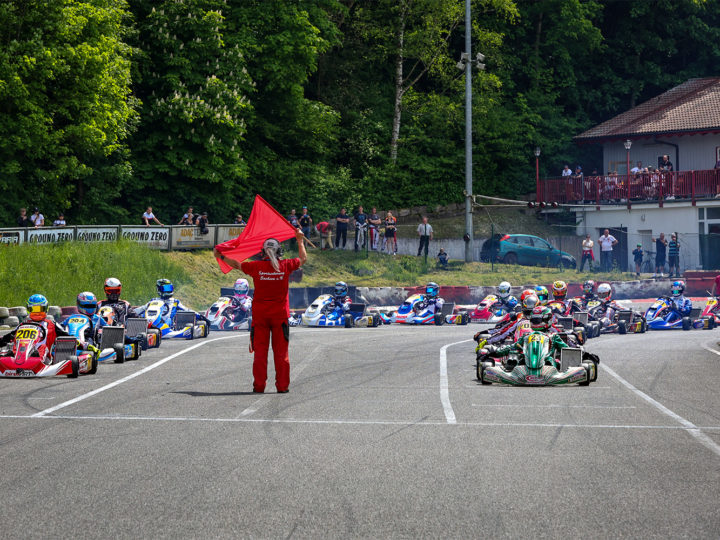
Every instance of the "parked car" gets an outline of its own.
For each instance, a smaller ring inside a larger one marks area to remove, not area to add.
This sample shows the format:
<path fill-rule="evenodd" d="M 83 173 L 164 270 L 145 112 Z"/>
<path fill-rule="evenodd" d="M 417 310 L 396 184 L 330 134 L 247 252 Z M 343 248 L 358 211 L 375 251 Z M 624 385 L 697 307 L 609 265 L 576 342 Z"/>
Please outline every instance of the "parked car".
<path fill-rule="evenodd" d="M 489 261 L 494 251 L 496 261 L 512 264 L 559 267 L 575 268 L 577 263 L 574 257 L 568 253 L 557 249 L 551 245 L 548 241 L 533 235 L 517 234 L 507 234 L 503 235 L 496 235 L 492 238 L 485 241 L 481 249 L 481 260 Z"/>

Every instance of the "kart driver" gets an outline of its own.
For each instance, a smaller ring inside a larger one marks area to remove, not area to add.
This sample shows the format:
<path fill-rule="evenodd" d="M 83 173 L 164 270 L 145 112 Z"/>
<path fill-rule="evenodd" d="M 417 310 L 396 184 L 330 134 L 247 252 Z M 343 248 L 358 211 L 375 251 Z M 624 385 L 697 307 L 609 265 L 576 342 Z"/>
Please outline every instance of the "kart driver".
<path fill-rule="evenodd" d="M 692 301 L 684 296 L 685 285 L 683 281 L 677 280 L 671 286 L 671 294 L 670 301 L 671 307 L 680 313 L 684 317 L 689 316 L 692 310 Z"/>
<path fill-rule="evenodd" d="M 438 296 L 439 292 L 439 285 L 434 282 L 431 282 L 426 285 L 425 292 L 425 298 L 416 304 L 414 309 L 417 313 L 425 309 L 432 309 L 433 314 L 441 312 L 444 300 Z"/>
<path fill-rule="evenodd" d="M 98 300 L 92 292 L 82 292 L 76 296 L 76 306 L 79 314 L 86 315 L 89 321 L 89 325 L 84 330 L 84 334 L 83 338 L 84 342 L 90 344 L 94 338 L 94 333 L 97 322 Z M 65 328 L 67 327 L 67 321 L 74 316 L 70 315 L 63 320 L 60 324 Z"/>
<path fill-rule="evenodd" d="M 159 298 L 153 298 L 143 306 L 138 307 L 134 310 L 134 314 L 139 317 L 142 317 L 152 301 L 160 299 L 164 302 L 165 308 L 163 311 L 163 317 L 173 322 L 177 311 L 194 311 L 183 305 L 180 301 L 173 297 L 174 287 L 171 281 L 167 279 L 157 279 L 156 286 Z M 200 318 L 207 321 L 204 316 L 196 313 L 196 317 Z"/>
<path fill-rule="evenodd" d="M 549 292 L 547 288 L 543 285 L 537 285 L 535 288 L 535 295 L 539 298 L 540 304 L 544 306 L 547 305 L 549 298 Z"/>
<path fill-rule="evenodd" d="M 612 332 L 617 327 L 617 323 L 615 321 L 615 313 L 621 307 L 612 300 L 612 286 L 608 283 L 601 283 L 597 289 L 597 297 L 603 307 L 598 319 L 603 327 Z"/>
<path fill-rule="evenodd" d="M 496 290 L 496 294 L 499 299 L 502 306 L 506 311 L 512 311 L 518 305 L 518 301 L 515 297 L 511 295 L 511 284 L 506 281 L 502 281 L 498 286 Z"/>
<path fill-rule="evenodd" d="M 22 322 L 13 330 L 0 338 L 0 347 L 3 347 L 13 342 L 17 331 L 20 326 L 27 325 L 34 325 L 40 327 L 44 330 L 44 338 L 36 344 L 41 345 L 45 345 L 49 351 L 55 343 L 56 337 L 69 335 L 66 330 L 51 320 L 47 319 L 48 301 L 42 294 L 35 294 L 29 297 L 27 304 L 28 320 Z M 51 355 L 48 356 L 51 362 Z"/>
<path fill-rule="evenodd" d="M 104 291 L 107 298 L 97 303 L 97 309 L 99 310 L 105 306 L 111 306 L 115 313 L 115 320 L 117 324 L 124 326 L 127 318 L 130 313 L 130 303 L 124 300 L 120 300 L 120 296 L 122 291 L 122 285 L 119 279 L 112 277 L 108 277 L 104 283 Z"/>
<path fill-rule="evenodd" d="M 249 282 L 243 278 L 236 279 L 234 286 L 234 294 L 231 299 L 231 303 L 233 310 L 232 322 L 239 322 L 250 316 L 252 305 L 252 299 L 249 295 Z"/>
<path fill-rule="evenodd" d="M 550 302 L 552 311 L 562 316 L 568 312 L 569 302 L 566 300 L 568 288 L 567 283 L 561 280 L 557 280 L 552 284 L 551 289 L 553 300 Z"/>
<path fill-rule="evenodd" d="M 329 304 L 326 307 L 325 311 L 329 313 L 335 310 L 336 308 L 341 307 L 344 314 L 350 310 L 351 299 L 348 295 L 348 287 L 346 283 L 342 281 L 335 283 L 333 298 Z"/>
<path fill-rule="evenodd" d="M 515 332 L 519 324 L 523 319 L 528 320 L 534 308 L 539 305 L 539 300 L 532 289 L 526 289 L 521 296 L 521 312 L 513 316 L 507 321 L 499 323 L 496 327 L 489 330 L 490 337 L 486 339 L 488 344 L 495 344 L 503 342 L 509 336 Z M 474 340 L 479 343 L 483 338 L 483 333 L 479 332 L 474 335 Z"/>

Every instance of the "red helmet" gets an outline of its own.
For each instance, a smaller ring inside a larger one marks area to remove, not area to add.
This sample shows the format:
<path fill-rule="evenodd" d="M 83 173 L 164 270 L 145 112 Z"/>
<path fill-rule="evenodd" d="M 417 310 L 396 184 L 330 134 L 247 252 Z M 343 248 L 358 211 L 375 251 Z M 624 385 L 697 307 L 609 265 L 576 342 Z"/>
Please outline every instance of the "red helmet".
<path fill-rule="evenodd" d="M 525 289 L 521 294 L 520 299 L 520 300 L 521 305 L 526 297 L 530 296 L 537 296 L 537 295 L 534 289 Z"/>
<path fill-rule="evenodd" d="M 119 300 L 122 289 L 122 285 L 119 279 L 112 277 L 105 279 L 104 287 L 104 291 L 108 300 L 115 302 Z"/>

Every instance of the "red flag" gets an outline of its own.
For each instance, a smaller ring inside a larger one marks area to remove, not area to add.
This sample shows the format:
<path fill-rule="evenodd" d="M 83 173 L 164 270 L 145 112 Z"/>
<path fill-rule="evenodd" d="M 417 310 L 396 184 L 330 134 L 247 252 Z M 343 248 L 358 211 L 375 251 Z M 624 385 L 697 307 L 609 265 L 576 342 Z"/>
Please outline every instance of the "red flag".
<path fill-rule="evenodd" d="M 261 251 L 264 241 L 271 237 L 281 242 L 295 236 L 295 228 L 277 211 L 259 195 L 256 195 L 253 207 L 249 217 L 247 225 L 238 237 L 215 246 L 218 251 L 225 256 L 241 262 Z M 232 268 L 221 259 L 217 259 L 223 273 L 228 273 Z"/>

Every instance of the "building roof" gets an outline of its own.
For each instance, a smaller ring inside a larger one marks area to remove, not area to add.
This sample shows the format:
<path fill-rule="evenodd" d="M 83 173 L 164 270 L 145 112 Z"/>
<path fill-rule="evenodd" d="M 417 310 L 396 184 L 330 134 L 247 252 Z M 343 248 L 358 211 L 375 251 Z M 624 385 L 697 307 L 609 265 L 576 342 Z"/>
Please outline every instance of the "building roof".
<path fill-rule="evenodd" d="M 612 139 L 646 137 L 656 135 L 720 132 L 720 77 L 691 79 L 680 85 L 584 132 L 573 139 L 578 142 L 592 142 Z"/>

